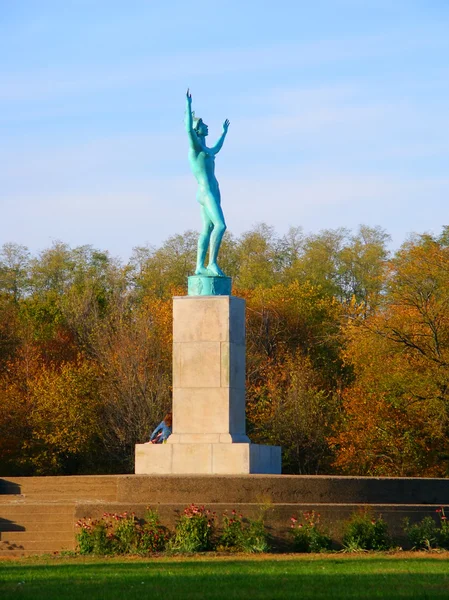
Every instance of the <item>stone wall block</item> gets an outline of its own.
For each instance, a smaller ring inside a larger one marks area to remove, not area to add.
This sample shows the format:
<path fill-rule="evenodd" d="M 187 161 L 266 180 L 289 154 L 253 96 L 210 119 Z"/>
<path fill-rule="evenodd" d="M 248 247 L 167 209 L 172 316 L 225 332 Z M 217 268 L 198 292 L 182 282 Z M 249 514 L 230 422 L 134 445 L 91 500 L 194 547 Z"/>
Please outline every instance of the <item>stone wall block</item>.
<path fill-rule="evenodd" d="M 245 300 L 234 296 L 230 297 L 229 318 L 230 327 L 229 342 L 245 346 L 246 342 L 245 323 Z"/>
<path fill-rule="evenodd" d="M 225 388 L 180 388 L 174 390 L 173 399 L 174 425 L 174 432 L 181 434 L 190 433 L 194 434 L 201 433 L 225 433 L 229 432 L 229 390 Z"/>
<path fill-rule="evenodd" d="M 172 384 L 174 388 L 181 386 L 181 362 L 182 348 L 182 344 L 178 343 L 173 343 L 172 366 Z"/>
<path fill-rule="evenodd" d="M 245 434 L 246 430 L 246 422 L 245 399 L 245 389 L 231 389 L 229 399 L 230 399 L 229 418 L 229 432 L 237 434 Z"/>
<path fill-rule="evenodd" d="M 172 464 L 174 473 L 197 474 L 208 474 L 212 473 L 212 444 L 196 443 L 180 443 L 169 446 L 173 449 L 173 459 Z M 168 446 L 166 444 L 162 446 Z"/>
<path fill-rule="evenodd" d="M 243 444 L 214 444 L 213 449 L 212 472 L 218 474 L 225 474 L 231 472 L 237 474 L 248 474 L 250 471 L 250 445 L 242 443 Z"/>
<path fill-rule="evenodd" d="M 180 360 L 180 386 L 184 388 L 216 387 L 220 387 L 221 383 L 221 353 L 220 342 L 209 341 L 211 342 L 186 342 L 179 344 L 180 351 L 181 355 Z"/>
<path fill-rule="evenodd" d="M 173 336 L 174 342 L 212 341 L 229 341 L 229 297 L 225 296 L 221 297 L 175 297 L 173 304 Z"/>
<path fill-rule="evenodd" d="M 135 471 L 136 475 L 150 473 L 163 475 L 164 474 L 171 473 L 173 469 L 172 462 L 172 449 L 165 444 L 135 444 Z"/>

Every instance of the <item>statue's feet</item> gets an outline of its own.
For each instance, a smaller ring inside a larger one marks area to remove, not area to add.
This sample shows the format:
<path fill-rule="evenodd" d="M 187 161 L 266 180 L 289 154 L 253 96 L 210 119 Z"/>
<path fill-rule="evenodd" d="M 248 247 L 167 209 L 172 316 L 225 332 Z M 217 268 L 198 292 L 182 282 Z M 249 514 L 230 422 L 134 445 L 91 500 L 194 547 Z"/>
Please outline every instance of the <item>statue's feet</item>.
<path fill-rule="evenodd" d="M 206 276 L 210 275 L 210 274 L 207 268 L 203 266 L 197 266 L 196 270 L 195 271 L 195 275 L 201 275 Z"/>
<path fill-rule="evenodd" d="M 225 275 L 221 269 L 220 269 L 216 263 L 209 263 L 207 270 L 209 275 L 219 277 L 225 277 Z"/>

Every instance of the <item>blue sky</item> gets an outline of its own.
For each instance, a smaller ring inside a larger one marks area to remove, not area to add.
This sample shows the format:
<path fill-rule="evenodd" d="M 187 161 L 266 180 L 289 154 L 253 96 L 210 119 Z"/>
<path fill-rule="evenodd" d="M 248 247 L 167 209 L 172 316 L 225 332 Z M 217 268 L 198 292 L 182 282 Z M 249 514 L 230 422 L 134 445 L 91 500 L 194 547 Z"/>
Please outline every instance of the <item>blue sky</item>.
<path fill-rule="evenodd" d="M 359 224 L 380 225 L 391 234 L 396 247 L 412 232 L 439 232 L 447 220 L 449 189 L 449 2 L 445 0 L 369 0 L 259 1 L 93 0 L 0 0 L 0 243 L 17 241 L 37 253 L 59 239 L 73 246 L 89 244 L 127 260 L 134 246 L 158 245 L 170 235 L 200 227 L 200 217 L 187 158 L 187 141 L 183 124 L 186 87 L 192 90 L 194 110 L 209 124 L 210 144 L 219 136 L 226 116 L 231 122 L 228 137 L 215 165 L 228 229 L 236 235 L 263 221 L 283 235 L 291 225 L 302 226 L 307 233 L 335 227 L 357 228 Z"/>

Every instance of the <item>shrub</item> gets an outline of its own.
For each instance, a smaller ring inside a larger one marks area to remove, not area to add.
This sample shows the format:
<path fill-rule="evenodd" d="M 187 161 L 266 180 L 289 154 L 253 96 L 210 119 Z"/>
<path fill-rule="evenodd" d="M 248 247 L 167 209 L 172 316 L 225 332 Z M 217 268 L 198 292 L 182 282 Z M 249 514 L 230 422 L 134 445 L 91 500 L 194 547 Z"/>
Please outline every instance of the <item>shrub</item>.
<path fill-rule="evenodd" d="M 444 508 L 443 507 L 437 510 L 438 515 L 439 513 L 440 521 L 439 541 L 441 548 L 449 550 L 449 525 L 448 520 L 445 514 Z"/>
<path fill-rule="evenodd" d="M 430 516 L 426 516 L 419 522 L 411 524 L 408 518 L 404 519 L 403 523 L 403 527 L 412 549 L 421 550 L 429 550 L 439 548 L 449 549 L 449 524 L 443 507 L 436 511 L 439 516 L 440 521 L 438 526 L 434 519 Z"/>
<path fill-rule="evenodd" d="M 89 554 L 93 553 L 94 543 L 91 528 L 89 523 L 84 519 L 77 522 L 76 526 L 80 528 L 79 534 L 77 532 L 76 538 L 80 554 Z"/>
<path fill-rule="evenodd" d="M 169 537 L 168 531 L 161 525 L 158 513 L 148 507 L 145 517 L 144 523 L 140 530 L 139 551 L 143 553 L 158 552 L 165 550 Z"/>
<path fill-rule="evenodd" d="M 170 541 L 169 547 L 172 551 L 179 552 L 199 552 L 208 550 L 212 548 L 212 540 L 214 529 L 215 513 L 212 513 L 203 506 L 199 507 L 193 504 L 186 508 L 180 517 L 176 525 L 174 536 Z"/>
<path fill-rule="evenodd" d="M 405 517 L 403 524 L 404 530 L 413 549 L 422 549 L 429 550 L 438 547 L 438 528 L 433 518 L 429 516 L 426 516 L 419 522 L 411 524 L 409 519 Z"/>
<path fill-rule="evenodd" d="M 130 514 L 126 513 L 110 515 L 111 518 L 115 520 L 112 537 L 111 537 L 113 552 L 117 554 L 128 554 L 137 552 L 139 547 L 139 538 L 140 528 L 139 523 L 134 514 L 135 513 Z"/>
<path fill-rule="evenodd" d="M 129 514 L 125 512 L 121 514 L 109 513 L 104 513 L 102 518 L 97 520 L 87 519 L 78 520 L 77 526 L 80 532 L 76 535 L 80 554 L 94 554 L 98 555 L 115 554 L 146 553 L 165 550 L 168 534 L 165 528 L 160 525 L 158 514 L 154 511 L 148 509 L 142 525 L 133 513 Z"/>
<path fill-rule="evenodd" d="M 80 554 L 90 554 L 105 555 L 113 552 L 112 541 L 112 536 L 108 529 L 110 529 L 110 524 L 103 519 L 95 520 L 89 518 L 79 520 L 76 525 L 80 530 L 76 537 Z"/>
<path fill-rule="evenodd" d="M 294 541 L 294 549 L 298 552 L 311 552 L 315 553 L 325 551 L 330 549 L 332 542 L 331 538 L 323 531 L 320 525 L 320 514 L 313 511 L 303 513 L 303 519 L 300 523 L 296 517 L 291 517 L 291 531 Z"/>
<path fill-rule="evenodd" d="M 223 514 L 223 521 L 222 532 L 218 540 L 217 549 L 231 551 L 253 553 L 266 552 L 269 548 L 265 526 L 262 517 L 256 520 L 244 519 L 242 515 L 238 515 L 234 509 L 230 516 L 226 513 Z"/>
<path fill-rule="evenodd" d="M 349 551 L 378 550 L 376 551 L 391 549 L 391 540 L 388 531 L 387 523 L 379 516 L 376 520 L 372 515 L 370 511 L 367 510 L 362 512 L 355 512 L 344 525 L 343 546 L 345 550 Z"/>

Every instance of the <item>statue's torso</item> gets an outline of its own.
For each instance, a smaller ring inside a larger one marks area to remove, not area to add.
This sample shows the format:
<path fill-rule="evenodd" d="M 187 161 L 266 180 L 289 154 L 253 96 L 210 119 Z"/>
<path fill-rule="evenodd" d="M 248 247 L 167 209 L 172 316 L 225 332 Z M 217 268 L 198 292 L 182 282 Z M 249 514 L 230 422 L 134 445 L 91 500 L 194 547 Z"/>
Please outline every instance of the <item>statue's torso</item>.
<path fill-rule="evenodd" d="M 216 184 L 215 171 L 215 156 L 202 150 L 199 151 L 194 148 L 190 148 L 189 153 L 189 161 L 194 175 L 200 185 L 207 185 Z"/>

